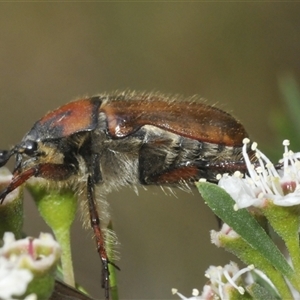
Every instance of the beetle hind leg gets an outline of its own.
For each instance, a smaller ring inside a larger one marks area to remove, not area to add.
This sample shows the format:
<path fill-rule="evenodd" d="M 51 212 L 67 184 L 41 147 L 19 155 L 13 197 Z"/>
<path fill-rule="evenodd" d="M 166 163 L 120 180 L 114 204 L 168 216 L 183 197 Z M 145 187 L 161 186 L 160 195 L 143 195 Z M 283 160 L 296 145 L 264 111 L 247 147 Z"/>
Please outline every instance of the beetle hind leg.
<path fill-rule="evenodd" d="M 144 173 L 140 172 L 140 181 L 144 184 L 174 184 L 179 183 L 183 181 L 189 182 L 193 182 L 199 180 L 200 178 L 204 178 L 213 183 L 217 183 L 218 180 L 216 178 L 217 175 L 227 173 L 231 174 L 238 170 L 243 173 L 247 172 L 245 161 L 241 160 L 242 161 L 228 161 L 220 163 L 221 162 L 209 162 L 205 161 L 195 162 L 190 162 L 185 164 L 172 166 L 167 169 L 149 174 L 147 174 L 147 177 L 143 177 Z"/>

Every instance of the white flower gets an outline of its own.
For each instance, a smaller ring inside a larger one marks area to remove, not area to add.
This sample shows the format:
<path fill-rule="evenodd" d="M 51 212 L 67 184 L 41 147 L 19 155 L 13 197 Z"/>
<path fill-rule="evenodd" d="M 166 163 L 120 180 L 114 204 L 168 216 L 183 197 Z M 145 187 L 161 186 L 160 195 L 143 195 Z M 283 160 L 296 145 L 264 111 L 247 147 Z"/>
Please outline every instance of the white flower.
<path fill-rule="evenodd" d="M 225 265 L 225 267 L 218 266 L 218 267 L 214 266 L 210 266 L 206 272 L 205 276 L 210 279 L 210 285 L 211 290 L 209 291 L 207 287 L 203 290 L 203 294 L 202 300 L 204 297 L 204 293 L 207 295 L 208 291 L 221 299 L 230 299 L 231 294 L 234 288 L 242 295 L 246 292 L 243 287 L 238 285 L 238 284 L 242 283 L 241 275 L 254 269 L 254 266 L 252 265 L 249 266 L 240 270 L 239 269 L 236 263 L 232 262 L 229 264 Z M 208 297 L 204 299 L 209 299 Z"/>
<path fill-rule="evenodd" d="M 60 257 L 61 252 L 60 247 L 50 234 L 42 234 L 41 232 L 39 239 L 29 238 L 30 237 L 16 241 L 14 234 L 10 232 L 5 232 L 3 239 L 4 245 L 0 249 L 0 300 L 12 300 L 19 296 L 21 296 L 26 292 L 29 282 L 34 281 L 34 277 L 42 276 L 43 273 L 51 271 Z M 27 296 L 24 300 L 36 300 L 36 294 L 32 294 Z"/>
<path fill-rule="evenodd" d="M 244 208 L 250 206 L 263 207 L 267 201 L 273 201 L 274 204 L 281 206 L 291 206 L 300 204 L 300 153 L 294 153 L 288 149 L 289 141 L 285 140 L 283 143 L 284 147 L 284 151 L 283 158 L 279 161 L 282 165 L 276 169 L 269 159 L 259 150 L 257 148 L 257 144 L 253 143 L 251 147 L 252 151 L 255 151 L 256 157 L 255 161 L 252 164 L 247 151 L 247 144 L 250 142 L 249 139 L 244 139 L 243 154 L 249 175 L 242 179 L 241 172 L 236 172 L 232 177 L 226 174 L 219 180 L 219 186 L 225 189 L 236 202 L 236 209 Z"/>
<path fill-rule="evenodd" d="M 199 291 L 197 289 L 193 289 L 192 297 L 186 297 L 180 293 L 179 293 L 177 289 L 172 289 L 172 294 L 176 294 L 183 300 L 210 300 L 219 299 L 223 300 L 227 299 L 231 299 L 232 294 L 236 289 L 240 295 L 244 295 L 245 291 L 243 287 L 237 284 L 243 283 L 241 276 L 245 273 L 254 270 L 254 266 L 252 265 L 249 266 L 240 270 L 239 269 L 236 263 L 232 262 L 224 267 L 218 266 L 210 266 L 205 275 L 209 279 L 209 283 L 204 286 L 201 295 L 199 295 Z"/>
<path fill-rule="evenodd" d="M 58 243 L 54 239 L 51 234 L 41 233 L 38 239 L 30 237 L 23 239 L 19 240 L 15 240 L 13 233 L 9 232 L 5 232 L 3 238 L 4 244 L 2 248 L 0 248 L 0 256 L 6 257 L 17 264 L 21 269 L 21 267 L 41 272 L 45 271 L 51 268 L 59 260 L 61 253 L 61 249 Z"/>
<path fill-rule="evenodd" d="M 26 292 L 28 284 L 30 283 L 33 278 L 32 273 L 27 269 L 22 269 L 12 261 L 4 257 L 0 257 L 0 299 L 6 300 L 13 299 L 13 296 L 21 296 Z"/>
<path fill-rule="evenodd" d="M 233 239 L 240 237 L 232 228 L 225 223 L 223 223 L 220 231 L 211 230 L 211 242 L 217 246 L 217 247 L 221 247 L 222 245 L 222 243 L 220 239 L 225 236 L 229 237 Z"/>

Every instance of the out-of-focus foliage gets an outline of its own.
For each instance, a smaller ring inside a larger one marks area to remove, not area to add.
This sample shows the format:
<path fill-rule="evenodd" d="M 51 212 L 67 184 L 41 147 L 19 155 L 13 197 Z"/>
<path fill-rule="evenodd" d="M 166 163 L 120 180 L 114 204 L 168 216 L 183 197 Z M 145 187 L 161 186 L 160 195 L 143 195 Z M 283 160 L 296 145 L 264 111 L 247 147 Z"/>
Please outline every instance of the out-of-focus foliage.
<path fill-rule="evenodd" d="M 281 141 L 285 139 L 290 139 L 292 148 L 295 151 L 299 151 L 300 147 L 300 105 L 300 88 L 295 77 L 290 73 L 285 73 L 278 76 L 278 83 L 279 89 L 281 93 L 284 107 L 284 110 L 280 109 L 281 108 L 272 109 L 270 113 L 270 125 L 277 134 L 278 141 Z M 269 150 L 269 154 L 274 157 L 278 157 L 278 153 L 282 150 L 279 148 L 274 148 Z"/>

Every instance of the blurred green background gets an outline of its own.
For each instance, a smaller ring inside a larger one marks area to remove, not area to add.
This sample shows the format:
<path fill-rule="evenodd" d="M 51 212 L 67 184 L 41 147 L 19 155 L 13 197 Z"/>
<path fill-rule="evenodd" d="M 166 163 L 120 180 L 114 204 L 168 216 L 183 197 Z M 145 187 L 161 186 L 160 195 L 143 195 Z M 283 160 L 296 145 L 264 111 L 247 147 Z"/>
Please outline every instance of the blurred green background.
<path fill-rule="evenodd" d="M 257 141 L 264 152 L 281 149 L 281 142 L 270 124 L 280 118 L 286 110 L 278 84 L 278 78 L 288 73 L 297 81 L 300 75 L 300 3 L 239 3 L 235 2 L 129 3 L 122 2 L 110 3 L 85 2 L 77 3 L 0 3 L 0 104 L 1 148 L 5 148 L 18 142 L 34 123 L 48 111 L 80 96 L 125 89 L 152 91 L 189 96 L 197 94 L 236 116 L 244 124 L 252 138 Z M 158 187 L 149 187 L 147 192 L 141 188 L 139 197 L 130 189 L 109 195 L 114 226 L 119 238 L 121 259 L 118 263 L 122 271 L 118 273 L 120 299 L 178 299 L 171 295 L 171 288 L 175 287 L 188 296 L 194 288 L 201 289 L 206 280 L 203 273 L 211 263 L 217 265 L 227 263 L 231 258 L 220 249 L 210 245 L 209 230 L 218 227 L 214 216 L 202 202 L 195 190 L 193 195 L 176 190 L 177 197 L 167 195 Z M 100 261 L 95 250 L 91 232 L 82 229 L 79 217 L 73 228 L 73 244 L 76 276 L 78 281 L 89 290 L 94 297 L 101 299 L 103 295 L 100 285 Z M 28 196 L 26 200 L 26 232 L 32 236 L 47 230 Z M 291 139 L 293 149 L 293 136 L 285 136 Z"/>

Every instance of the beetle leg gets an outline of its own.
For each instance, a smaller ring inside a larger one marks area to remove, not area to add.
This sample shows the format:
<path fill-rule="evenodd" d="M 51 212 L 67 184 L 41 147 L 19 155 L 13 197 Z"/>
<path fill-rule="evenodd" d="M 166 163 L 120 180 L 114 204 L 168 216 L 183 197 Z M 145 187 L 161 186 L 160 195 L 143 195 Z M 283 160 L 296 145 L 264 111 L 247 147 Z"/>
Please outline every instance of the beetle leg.
<path fill-rule="evenodd" d="M 184 165 L 178 165 L 173 166 L 168 169 L 158 172 L 150 174 L 146 177 L 140 177 L 141 182 L 148 184 L 175 184 L 181 181 L 195 181 L 201 178 L 205 178 L 211 182 L 217 182 L 216 176 L 217 174 L 232 173 L 238 170 L 242 172 L 242 173 L 246 173 L 247 171 L 245 162 L 243 160 L 239 161 L 213 162 L 191 162 Z M 142 175 L 140 172 L 140 176 Z"/>
<path fill-rule="evenodd" d="M 94 185 L 91 175 L 89 175 L 87 181 L 87 197 L 89 209 L 90 218 L 91 226 L 93 229 L 95 237 L 97 248 L 97 252 L 98 252 L 103 265 L 103 273 L 104 279 L 103 286 L 102 287 L 106 289 L 105 290 L 106 297 L 108 300 L 109 278 L 108 263 L 108 259 L 107 254 L 105 248 L 104 236 L 102 231 L 100 227 L 100 221 L 95 202 Z"/>
<path fill-rule="evenodd" d="M 15 172 L 12 179 L 10 183 L 0 194 L 0 204 L 2 204 L 6 196 L 11 192 L 20 186 L 24 183 L 30 178 L 34 176 L 35 177 L 39 177 L 56 181 L 66 179 L 70 176 L 75 173 L 75 168 L 73 165 L 57 164 L 43 163 L 45 164 L 40 164 L 32 167 L 20 173 Z"/>
<path fill-rule="evenodd" d="M 247 172 L 247 168 L 246 164 L 244 160 L 237 160 L 233 161 L 224 161 L 220 162 L 218 161 L 214 161 L 206 163 L 205 168 L 212 171 L 216 173 L 222 173 L 220 174 L 228 173 L 232 174 L 233 173 L 236 171 L 241 171 L 239 172 L 245 173 Z"/>
<path fill-rule="evenodd" d="M 197 178 L 199 173 L 199 171 L 197 167 L 190 165 L 192 166 L 183 166 L 169 169 L 165 170 L 162 172 L 149 175 L 148 176 L 147 178 L 140 178 L 141 181 L 146 183 L 147 184 L 175 184 L 183 180 L 190 181 Z"/>
<path fill-rule="evenodd" d="M 120 270 L 118 266 L 111 262 L 108 257 L 105 248 L 105 240 L 104 235 L 100 227 L 100 221 L 95 202 L 95 198 L 94 187 L 95 183 L 90 174 L 87 180 L 87 195 L 89 210 L 91 226 L 93 229 L 96 241 L 97 251 L 100 257 L 102 264 L 102 286 L 105 290 L 105 299 L 108 300 L 109 298 L 109 273 L 108 264 L 112 265 L 119 270 Z"/>

